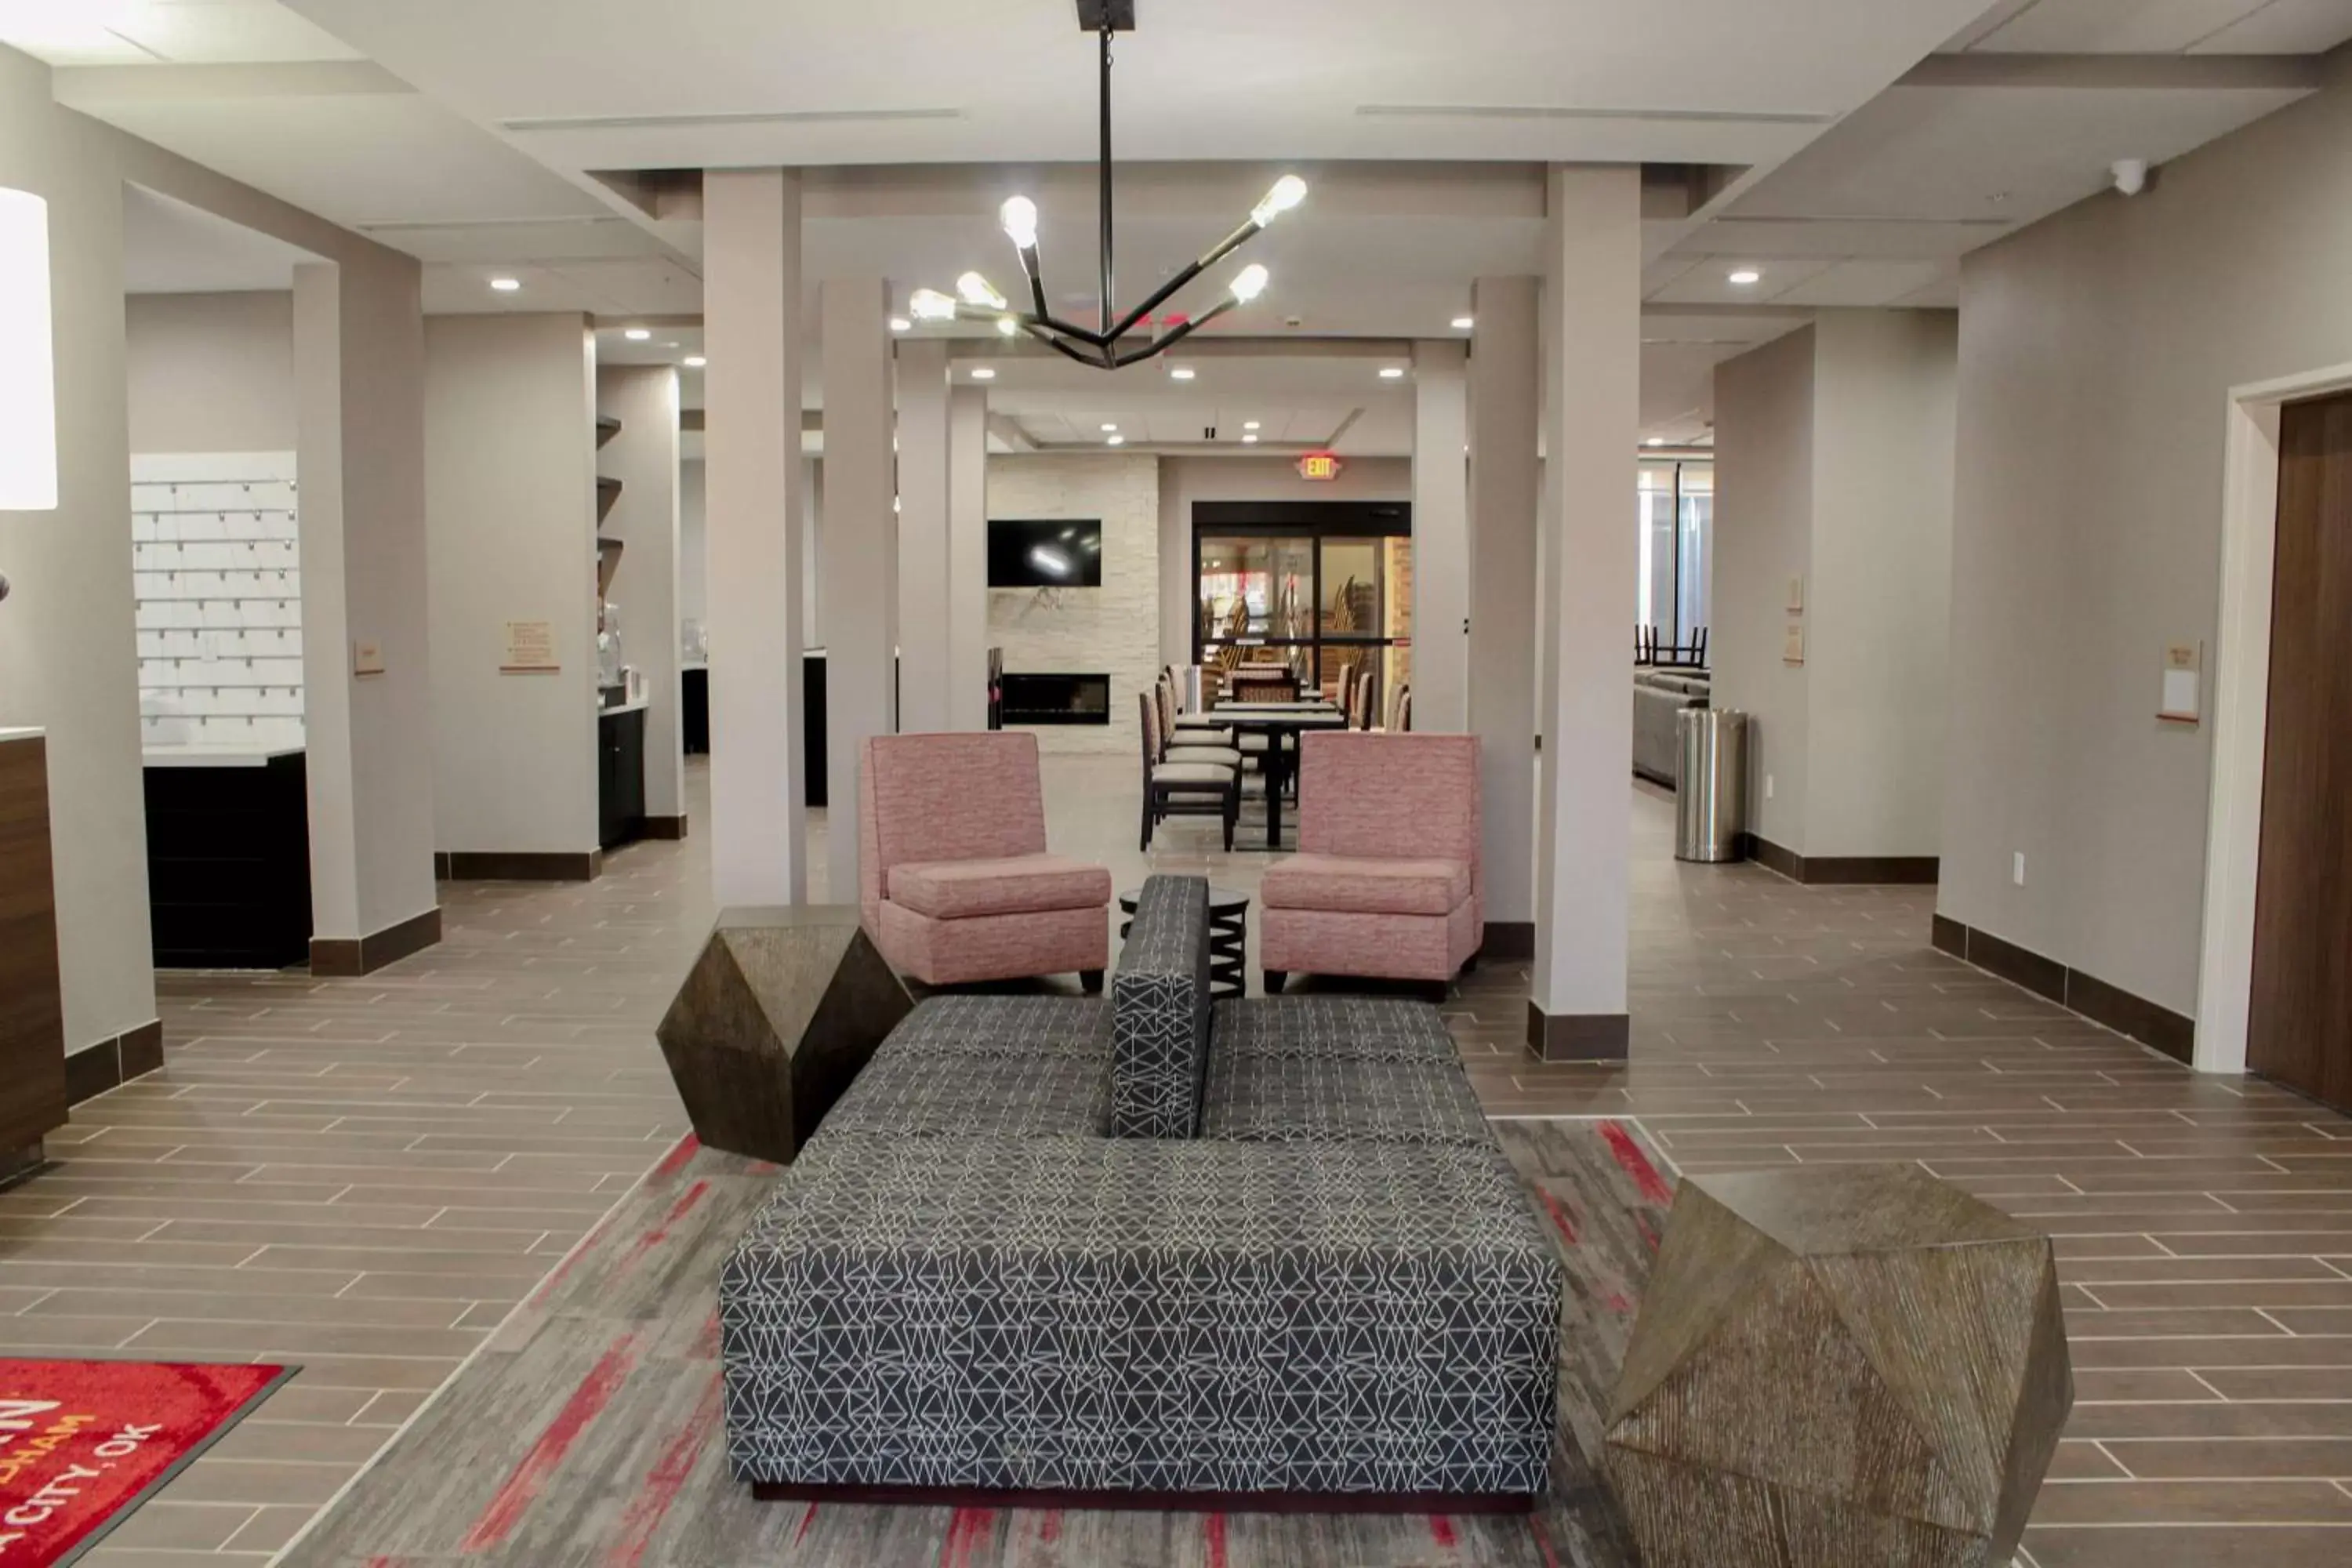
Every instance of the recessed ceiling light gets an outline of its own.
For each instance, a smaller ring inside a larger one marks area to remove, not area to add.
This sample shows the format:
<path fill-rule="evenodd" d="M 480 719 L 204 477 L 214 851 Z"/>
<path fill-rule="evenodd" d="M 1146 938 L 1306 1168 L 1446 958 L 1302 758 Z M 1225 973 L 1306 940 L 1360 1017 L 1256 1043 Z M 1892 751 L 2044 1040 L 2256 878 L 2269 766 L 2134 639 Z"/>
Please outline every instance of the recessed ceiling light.
<path fill-rule="evenodd" d="M 1451 323 L 1453 330 L 1461 331 L 1469 331 L 1475 327 L 1475 317 L 1465 315 L 1454 318 Z"/>
<path fill-rule="evenodd" d="M 995 378 L 997 373 L 992 367 L 982 366 L 971 371 L 971 379 L 978 381 L 988 381 Z"/>
<path fill-rule="evenodd" d="M 1107 439 L 1107 445 L 1113 447 L 1118 447 L 1125 445 L 1125 437 L 1118 435 L 1111 435 Z"/>
<path fill-rule="evenodd" d="M 1179 381 L 1190 381 L 1195 378 L 1196 371 L 1191 366 L 1178 366 L 1171 369 L 1170 374 L 1171 379 Z"/>
<path fill-rule="evenodd" d="M 685 367 L 691 369 L 701 369 L 707 365 L 708 362 L 706 356 L 698 355 L 688 355 L 682 362 Z"/>
<path fill-rule="evenodd" d="M 1381 369 L 1379 373 L 1381 378 L 1390 380 L 1402 379 L 1406 373 L 1402 367 L 1388 366 Z"/>
<path fill-rule="evenodd" d="M 1645 442 L 1646 446 L 1654 447 L 1664 447 L 1666 443 L 1665 438 L 1662 437 L 1651 437 Z"/>
<path fill-rule="evenodd" d="M 1735 286 L 1747 287 L 1755 285 L 1760 282 L 1762 274 L 1759 270 L 1750 268 L 1745 268 L 1732 270 L 1728 275 L 1728 282 Z"/>
<path fill-rule="evenodd" d="M 910 331 L 912 326 L 911 321 L 903 317 L 893 317 L 890 321 L 890 328 L 895 332 L 905 332 Z"/>
<path fill-rule="evenodd" d="M 1261 427 L 1261 422 L 1257 420 L 1244 421 L 1243 427 L 1245 431 L 1258 431 Z"/>
<path fill-rule="evenodd" d="M 1114 422 L 1106 422 L 1100 425 L 1100 430 L 1106 434 L 1117 433 L 1120 427 Z"/>
<path fill-rule="evenodd" d="M 522 287 L 521 281 L 517 278 L 501 276 L 489 279 L 489 286 L 494 291 L 504 292 L 518 292 Z"/>
<path fill-rule="evenodd" d="M 625 338 L 632 342 L 642 342 L 650 340 L 652 334 L 648 329 L 639 328 L 631 328 L 625 331 Z"/>
<path fill-rule="evenodd" d="M 1242 438 L 1243 444 L 1257 444 L 1260 439 L 1259 436 L 1253 434 L 1244 434 Z"/>

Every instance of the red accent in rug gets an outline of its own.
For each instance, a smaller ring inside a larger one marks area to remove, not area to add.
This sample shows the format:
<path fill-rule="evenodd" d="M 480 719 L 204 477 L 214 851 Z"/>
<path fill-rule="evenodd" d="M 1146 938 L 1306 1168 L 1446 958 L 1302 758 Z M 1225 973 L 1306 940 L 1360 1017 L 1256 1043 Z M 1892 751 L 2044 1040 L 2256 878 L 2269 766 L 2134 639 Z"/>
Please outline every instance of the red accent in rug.
<path fill-rule="evenodd" d="M 258 1402 L 287 1374 L 277 1365 L 0 1359 L 0 1563 L 8 1568 L 48 1568 L 73 1561 Z"/>

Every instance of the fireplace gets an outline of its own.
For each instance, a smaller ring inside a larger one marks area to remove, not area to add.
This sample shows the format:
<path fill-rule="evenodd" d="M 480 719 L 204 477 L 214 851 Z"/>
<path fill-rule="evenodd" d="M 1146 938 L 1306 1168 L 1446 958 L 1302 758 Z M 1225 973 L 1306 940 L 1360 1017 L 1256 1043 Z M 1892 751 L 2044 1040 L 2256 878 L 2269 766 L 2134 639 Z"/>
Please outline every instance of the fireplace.
<path fill-rule="evenodd" d="M 1083 725 L 1108 725 L 1110 721 L 1110 678 L 1108 674 L 1017 673 L 1008 671 L 1002 676 L 1003 722 L 1007 726 Z"/>

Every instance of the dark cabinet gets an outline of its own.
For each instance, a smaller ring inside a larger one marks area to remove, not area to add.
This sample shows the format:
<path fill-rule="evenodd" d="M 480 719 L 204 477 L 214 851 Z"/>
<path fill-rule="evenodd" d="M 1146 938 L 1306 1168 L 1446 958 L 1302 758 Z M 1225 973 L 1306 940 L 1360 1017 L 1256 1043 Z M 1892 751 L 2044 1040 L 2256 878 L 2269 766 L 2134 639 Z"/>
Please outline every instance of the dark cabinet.
<path fill-rule="evenodd" d="M 16 1160 L 68 1119 L 58 945 L 55 921 L 45 741 L 37 734 L 0 740 L 0 1177 L 8 1174 Z"/>
<path fill-rule="evenodd" d="M 152 952 L 157 966 L 189 968 L 281 968 L 307 963 L 312 929 L 306 759 L 299 751 L 247 764 L 189 766 L 150 764 L 143 771 Z"/>
<path fill-rule="evenodd" d="M 601 715 L 599 730 L 600 847 L 609 849 L 641 836 L 646 811 L 645 779 L 646 710 L 641 709 Z"/>

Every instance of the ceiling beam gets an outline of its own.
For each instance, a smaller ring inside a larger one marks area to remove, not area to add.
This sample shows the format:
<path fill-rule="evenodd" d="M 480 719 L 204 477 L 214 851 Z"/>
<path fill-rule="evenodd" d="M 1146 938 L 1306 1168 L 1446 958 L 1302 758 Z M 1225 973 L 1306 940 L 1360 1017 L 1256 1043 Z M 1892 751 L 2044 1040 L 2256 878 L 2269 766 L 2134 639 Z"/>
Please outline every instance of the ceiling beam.
<path fill-rule="evenodd" d="M 59 67 L 52 71 L 53 92 L 58 102 L 81 112 L 95 113 L 107 108 L 213 103 L 227 100 L 393 95 L 414 96 L 414 89 L 380 66 L 369 61 L 329 61 L 257 65 L 227 64 Z"/>
<path fill-rule="evenodd" d="M 2242 90 L 2250 91 L 2318 90 L 2326 82 L 2327 56 L 2144 55 L 2097 54 L 2052 55 L 1988 51 L 1931 56 L 1896 80 L 1898 88 Z"/>

